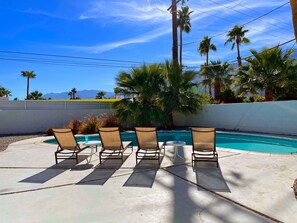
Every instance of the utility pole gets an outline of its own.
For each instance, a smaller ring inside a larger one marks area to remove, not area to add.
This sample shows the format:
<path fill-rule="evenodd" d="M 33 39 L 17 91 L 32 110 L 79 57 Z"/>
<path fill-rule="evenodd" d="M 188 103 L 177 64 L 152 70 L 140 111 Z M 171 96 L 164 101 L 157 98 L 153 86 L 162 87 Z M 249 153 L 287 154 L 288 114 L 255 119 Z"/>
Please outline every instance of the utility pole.
<path fill-rule="evenodd" d="M 177 28 L 177 2 L 176 0 L 172 0 L 172 4 L 171 5 L 167 10 L 171 10 L 172 18 L 172 35 L 173 39 L 172 54 L 172 61 L 174 66 L 178 65 L 178 45 Z"/>

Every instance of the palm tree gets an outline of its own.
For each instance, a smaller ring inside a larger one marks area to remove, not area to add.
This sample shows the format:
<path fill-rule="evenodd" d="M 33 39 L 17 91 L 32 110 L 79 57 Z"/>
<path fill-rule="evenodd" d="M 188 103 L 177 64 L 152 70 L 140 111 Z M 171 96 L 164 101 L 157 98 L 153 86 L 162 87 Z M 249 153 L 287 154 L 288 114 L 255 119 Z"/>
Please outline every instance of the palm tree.
<path fill-rule="evenodd" d="M 166 120 L 165 127 L 169 128 L 173 128 L 173 112 L 180 112 L 184 114 L 195 113 L 201 106 L 200 97 L 195 88 L 197 87 L 197 83 L 194 81 L 196 76 L 195 72 L 191 71 L 182 72 L 182 66 L 176 66 L 168 61 L 164 64 L 163 69 L 164 80 L 162 89 L 160 92 L 160 105 L 163 111 L 167 116 Z"/>
<path fill-rule="evenodd" d="M 7 89 L 3 87 L 0 87 L 0 97 L 4 97 L 5 96 L 6 97 L 11 96 L 11 91 L 10 91 Z"/>
<path fill-rule="evenodd" d="M 247 44 L 251 42 L 250 41 L 248 38 L 244 37 L 245 35 L 249 30 L 243 30 L 243 26 L 240 26 L 236 25 L 228 32 L 227 37 L 228 38 L 226 42 L 225 41 L 225 45 L 229 43 L 229 42 L 232 43 L 231 50 L 233 50 L 236 43 L 237 51 L 237 55 L 238 67 L 241 67 L 242 65 L 240 54 L 240 50 L 239 46 L 243 43 Z"/>
<path fill-rule="evenodd" d="M 237 94 L 240 97 L 244 97 L 248 94 L 250 94 L 253 96 L 259 95 L 258 94 L 258 92 L 254 82 L 255 80 L 254 74 L 253 73 L 249 65 L 244 65 L 246 66 L 243 66 L 239 69 L 238 70 L 234 77 L 234 81 L 233 85 L 235 88 L 238 87 Z"/>
<path fill-rule="evenodd" d="M 159 98 L 159 90 L 161 87 L 163 80 L 162 72 L 160 66 L 157 64 L 153 64 L 148 66 L 144 65 L 140 67 L 136 68 L 132 68 L 129 72 L 121 71 L 116 78 L 117 88 L 116 86 L 115 91 L 119 94 L 125 95 L 125 98 L 119 101 L 113 102 L 113 108 L 115 108 L 117 114 L 123 122 L 128 121 L 141 126 L 151 126 L 155 122 L 159 122 L 164 119 L 164 115 L 159 105 L 158 96 Z"/>
<path fill-rule="evenodd" d="M 28 98 L 32 100 L 44 100 L 43 96 L 42 98 L 43 94 L 42 93 L 36 90 L 30 93 Z"/>
<path fill-rule="evenodd" d="M 26 77 L 27 79 L 27 92 L 26 99 L 28 98 L 29 94 L 29 80 L 30 78 L 33 79 L 36 77 L 36 73 L 35 75 L 34 71 L 21 71 L 21 76 Z"/>
<path fill-rule="evenodd" d="M 287 82 L 291 82 L 288 78 L 295 64 L 296 60 L 290 57 L 293 51 L 294 50 L 288 50 L 284 52 L 279 46 L 271 49 L 265 48 L 260 52 L 252 49 L 251 52 L 255 58 L 246 58 L 246 60 L 249 64 L 245 68 L 248 72 L 247 74 L 253 77 L 253 83 L 256 88 L 263 90 L 265 90 L 265 97 L 266 101 L 271 101 L 278 98 L 278 92 L 285 88 Z"/>
<path fill-rule="evenodd" d="M 231 72 L 233 69 L 231 65 L 229 63 L 225 62 L 223 63 L 219 60 L 215 61 L 211 61 L 211 63 L 209 67 L 210 72 L 214 78 L 214 96 L 217 101 L 220 97 L 221 90 L 222 91 L 230 88 L 231 82 Z"/>
<path fill-rule="evenodd" d="M 103 99 L 106 93 L 103 91 L 99 91 L 96 96 L 96 99 Z"/>
<path fill-rule="evenodd" d="M 76 98 L 75 95 L 77 92 L 76 88 L 72 88 L 71 90 L 72 94 L 72 99 L 75 99 Z"/>
<path fill-rule="evenodd" d="M 71 90 L 69 93 L 68 91 L 68 97 L 69 95 L 70 99 L 73 99 L 73 94 Z"/>
<path fill-rule="evenodd" d="M 211 38 L 207 37 L 209 36 L 204 36 L 203 40 L 201 40 L 199 45 L 198 50 L 199 51 L 201 56 L 204 55 L 206 55 L 206 62 L 202 72 L 201 75 L 204 76 L 205 81 L 203 82 L 208 83 L 209 94 L 211 98 L 212 95 L 211 90 L 211 80 L 209 71 L 208 67 L 209 63 L 209 52 L 210 50 L 214 51 L 218 50 L 217 49 L 215 45 L 211 43 Z"/>
<path fill-rule="evenodd" d="M 194 12 L 193 11 L 189 11 L 189 7 L 187 6 L 183 7 L 182 6 L 180 11 L 179 9 L 177 13 L 178 16 L 177 21 L 177 25 L 180 29 L 180 65 L 182 65 L 182 32 L 190 33 L 189 32 L 191 31 L 190 14 Z"/>
<path fill-rule="evenodd" d="M 210 99 L 212 96 L 212 90 L 213 78 L 211 72 L 209 70 L 209 65 L 207 65 L 207 67 L 205 62 L 204 64 L 200 66 L 199 76 L 205 78 L 198 84 L 204 86 L 205 92 L 206 94 L 206 90 L 208 87 Z"/>

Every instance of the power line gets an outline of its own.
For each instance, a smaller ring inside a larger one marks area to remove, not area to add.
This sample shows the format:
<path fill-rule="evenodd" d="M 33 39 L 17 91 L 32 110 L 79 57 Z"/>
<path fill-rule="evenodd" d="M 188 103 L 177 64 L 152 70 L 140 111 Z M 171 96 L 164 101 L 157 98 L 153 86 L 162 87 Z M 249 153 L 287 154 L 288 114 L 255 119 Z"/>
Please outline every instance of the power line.
<path fill-rule="evenodd" d="M 268 15 L 277 10 L 283 7 L 288 4 L 289 4 L 289 1 L 285 3 L 284 4 L 279 6 L 264 14 L 258 17 L 261 18 Z M 234 4 L 249 10 L 253 11 L 257 13 L 262 13 L 254 9 L 248 7 L 244 5 L 239 4 L 238 2 L 232 1 L 231 0 L 232 4 L 233 2 Z M 285 24 L 289 26 L 291 26 L 291 24 L 285 22 L 279 19 L 271 17 L 272 16 L 268 16 L 268 17 L 273 19 L 274 20 L 278 21 Z"/>
<path fill-rule="evenodd" d="M 52 57 L 69 58 L 76 59 L 89 60 L 104 61 L 108 61 L 122 63 L 138 63 L 143 64 L 144 62 L 135 61 L 125 60 L 108 59 L 102 58 L 87 57 L 75 56 L 66 55 L 56 54 L 47 54 L 31 52 L 15 51 L 0 50 L 0 53 L 17 54 L 30 55 L 41 56 Z"/>
<path fill-rule="evenodd" d="M 283 7 L 288 4 L 289 4 L 289 1 L 281 5 L 274 9 L 269 12 L 257 17 L 258 18 L 255 18 L 254 17 L 248 14 L 241 11 L 237 10 L 232 7 L 227 6 L 221 3 L 217 2 L 213 0 L 207 0 L 214 3 L 218 5 L 231 10 L 237 12 L 241 14 L 249 17 L 254 19 L 244 24 L 243 25 L 243 26 L 257 20 L 259 20 L 264 23 L 269 24 L 273 26 L 279 27 L 279 26 L 275 24 L 267 22 L 261 19 L 263 17 L 273 12 L 274 11 L 278 10 L 278 9 Z M 287 31 L 288 30 L 282 27 L 280 27 L 282 29 Z"/>
<path fill-rule="evenodd" d="M 296 41 L 294 37 L 293 39 L 287 41 L 283 43 L 282 43 L 270 48 L 267 48 L 267 50 L 271 50 L 281 46 L 285 45 L 294 41 Z M 250 56 L 246 56 L 241 58 L 241 59 L 245 59 L 250 57 L 254 55 L 251 54 Z M 229 62 L 233 63 L 231 62 L 235 62 L 238 60 L 236 59 Z"/>
<path fill-rule="evenodd" d="M 268 15 L 277 10 L 283 7 L 289 3 L 290 2 L 287 2 L 285 3 L 262 15 L 247 22 L 242 25 L 243 26 L 247 24 L 251 23 L 263 17 Z M 202 13 L 206 13 L 207 14 L 218 18 L 224 20 L 228 22 L 232 23 L 234 22 L 223 17 L 219 16 L 215 14 L 212 14 L 208 12 L 193 8 L 190 8 L 196 11 L 198 11 Z M 213 38 L 214 38 L 225 34 L 229 32 L 228 31 L 224 31 L 224 32 L 219 33 L 212 36 L 210 37 Z M 185 43 L 182 45 L 188 45 L 193 44 L 198 42 L 196 41 L 192 41 L 190 42 Z M 267 33 L 267 34 L 272 35 L 272 34 Z M 255 30 L 258 31 L 260 30 Z M 237 16 L 236 18 L 238 18 Z"/>
<path fill-rule="evenodd" d="M 92 68 L 101 67 L 111 68 L 114 67 L 127 68 L 131 68 L 131 66 L 119 65 L 101 64 L 93 64 L 87 63 L 71 62 L 71 61 L 64 63 L 66 62 L 61 62 L 41 59 L 35 58 L 27 58 L 29 59 L 21 58 L 14 58 L 0 57 L 0 60 L 9 61 L 14 61 L 25 62 L 41 64 L 54 65 L 66 66 L 70 66 L 89 67 L 94 67 Z"/>

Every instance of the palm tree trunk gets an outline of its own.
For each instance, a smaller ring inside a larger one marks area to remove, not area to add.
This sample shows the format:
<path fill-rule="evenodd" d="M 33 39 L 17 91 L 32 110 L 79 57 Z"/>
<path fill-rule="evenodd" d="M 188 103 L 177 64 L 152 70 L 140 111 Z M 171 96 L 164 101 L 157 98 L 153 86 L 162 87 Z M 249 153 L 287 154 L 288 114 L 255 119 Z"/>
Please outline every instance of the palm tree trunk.
<path fill-rule="evenodd" d="M 172 28 L 173 40 L 172 57 L 173 65 L 176 66 L 178 65 L 178 48 L 177 31 L 177 5 L 176 0 L 172 0 L 172 18 Z"/>
<path fill-rule="evenodd" d="M 211 99 L 212 97 L 212 92 L 211 81 L 209 73 L 209 66 L 208 68 L 209 64 L 208 66 L 209 58 L 208 51 L 206 54 L 206 69 L 207 75 L 209 78 L 209 85 L 208 83 L 209 95 Z"/>
<path fill-rule="evenodd" d="M 183 30 L 182 32 L 182 27 L 180 24 L 180 64 L 182 67 L 182 34 Z"/>
<path fill-rule="evenodd" d="M 292 10 L 292 16 L 294 28 L 295 38 L 297 42 L 297 1 L 295 0 L 290 0 L 290 2 Z"/>
<path fill-rule="evenodd" d="M 217 80 L 215 80 L 215 86 L 214 90 L 215 100 L 218 100 L 220 96 L 221 88 L 220 82 Z"/>
<path fill-rule="evenodd" d="M 31 78 L 27 77 L 27 94 L 26 99 L 28 99 L 29 93 L 29 79 Z"/>
<path fill-rule="evenodd" d="M 242 65 L 240 54 L 239 42 L 240 41 L 236 40 L 237 51 L 238 55 L 237 59 L 238 61 L 238 67 L 241 67 Z"/>
<path fill-rule="evenodd" d="M 171 112 L 169 113 L 168 114 L 168 121 L 166 125 L 166 129 L 172 129 L 174 125 L 173 120 L 173 113 Z"/>
<path fill-rule="evenodd" d="M 265 89 L 265 100 L 268 101 L 273 101 L 273 92 L 271 90 Z"/>

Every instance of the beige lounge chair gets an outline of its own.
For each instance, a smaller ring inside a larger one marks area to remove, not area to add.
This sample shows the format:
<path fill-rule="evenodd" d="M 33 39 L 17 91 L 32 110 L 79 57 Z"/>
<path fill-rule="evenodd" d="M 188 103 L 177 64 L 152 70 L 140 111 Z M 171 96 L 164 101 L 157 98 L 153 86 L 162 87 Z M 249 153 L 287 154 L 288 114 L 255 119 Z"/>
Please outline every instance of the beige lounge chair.
<path fill-rule="evenodd" d="M 218 166 L 218 155 L 216 151 L 216 129 L 214 128 L 191 128 L 192 142 L 192 146 L 193 150 L 192 155 L 192 165 L 195 161 L 216 162 L 217 164 L 217 168 Z"/>
<path fill-rule="evenodd" d="M 133 146 L 132 141 L 122 141 L 119 129 L 118 127 L 102 127 L 104 128 L 99 128 L 99 136 L 101 140 L 102 145 L 102 149 L 99 153 L 100 165 L 102 162 L 102 158 L 107 158 L 118 159 L 122 159 L 122 162 L 124 162 L 123 152 L 129 147 L 132 148 L 132 152 L 133 150 Z"/>
<path fill-rule="evenodd" d="M 158 142 L 158 140 L 156 128 L 141 127 L 137 127 L 136 129 L 135 127 L 136 136 L 138 144 L 138 148 L 136 152 L 136 164 L 138 160 L 143 158 L 146 159 L 158 160 L 160 165 L 160 154 L 162 149 L 164 149 L 164 154 L 162 155 L 165 155 L 165 146 L 164 142 Z"/>
<path fill-rule="evenodd" d="M 54 134 L 54 136 L 58 144 L 58 147 L 56 152 L 55 153 L 55 160 L 57 165 L 58 159 L 63 159 L 67 158 L 72 159 L 76 159 L 76 163 L 78 163 L 78 153 L 82 151 L 88 147 L 80 148 L 80 147 L 76 140 L 74 135 L 71 129 L 52 129 Z M 62 155 L 58 157 L 58 154 L 60 154 Z M 74 158 L 70 158 L 73 157 L 74 155 Z"/>

